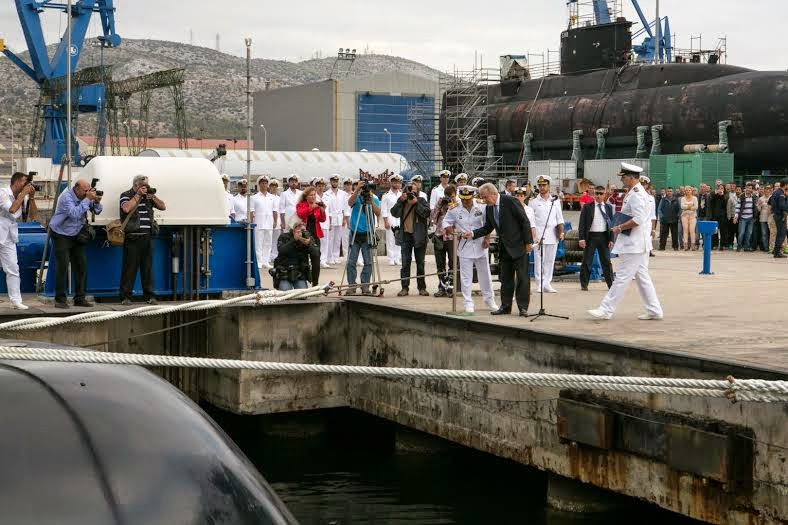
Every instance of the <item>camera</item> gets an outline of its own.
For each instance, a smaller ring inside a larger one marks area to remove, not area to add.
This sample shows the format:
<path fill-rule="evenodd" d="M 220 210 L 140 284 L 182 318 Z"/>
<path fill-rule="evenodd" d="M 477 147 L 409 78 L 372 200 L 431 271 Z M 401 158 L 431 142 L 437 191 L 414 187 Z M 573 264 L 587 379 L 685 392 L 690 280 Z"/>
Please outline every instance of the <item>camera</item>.
<path fill-rule="evenodd" d="M 146 186 L 148 195 L 155 195 L 157 191 L 157 189 L 148 185 L 149 186 Z"/>
<path fill-rule="evenodd" d="M 41 191 L 43 186 L 39 185 L 33 184 L 33 180 L 36 175 L 38 175 L 38 172 L 32 171 L 27 173 L 27 184 L 29 184 L 33 186 L 36 191 Z"/>
<path fill-rule="evenodd" d="M 97 184 L 100 180 L 97 178 L 93 178 L 91 182 L 91 189 L 95 189 Z M 102 197 L 105 191 L 101 190 L 96 190 L 95 192 L 97 197 Z"/>
<path fill-rule="evenodd" d="M 414 184 L 408 184 L 406 187 L 405 192 L 408 200 L 409 200 L 415 197 L 415 189 L 413 185 Z"/>
<path fill-rule="evenodd" d="M 442 206 L 446 206 L 449 205 L 450 201 L 451 200 L 447 197 L 445 196 L 443 197 L 442 197 L 440 202 Z"/>

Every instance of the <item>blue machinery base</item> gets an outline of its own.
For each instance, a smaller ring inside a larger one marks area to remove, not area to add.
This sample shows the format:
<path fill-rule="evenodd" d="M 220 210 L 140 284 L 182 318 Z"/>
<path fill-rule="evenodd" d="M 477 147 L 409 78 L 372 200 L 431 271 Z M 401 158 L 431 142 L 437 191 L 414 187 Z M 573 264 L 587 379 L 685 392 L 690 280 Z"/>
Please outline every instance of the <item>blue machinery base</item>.
<path fill-rule="evenodd" d="M 225 291 L 246 290 L 246 227 L 240 224 L 218 227 L 162 227 L 160 233 L 152 239 L 152 263 L 154 293 L 160 298 L 190 299 L 200 295 L 218 295 Z M 119 298 L 119 291 L 123 248 L 108 245 L 104 228 L 96 228 L 97 238 L 86 245 L 86 254 L 88 263 L 87 294 L 99 298 Z M 55 265 L 53 249 L 50 243 L 48 274 L 43 293 L 44 297 L 55 297 L 54 269 Z M 252 250 L 253 274 L 256 289 L 261 285 L 254 250 Z M 134 295 L 142 295 L 142 289 L 139 274 L 135 280 Z"/>

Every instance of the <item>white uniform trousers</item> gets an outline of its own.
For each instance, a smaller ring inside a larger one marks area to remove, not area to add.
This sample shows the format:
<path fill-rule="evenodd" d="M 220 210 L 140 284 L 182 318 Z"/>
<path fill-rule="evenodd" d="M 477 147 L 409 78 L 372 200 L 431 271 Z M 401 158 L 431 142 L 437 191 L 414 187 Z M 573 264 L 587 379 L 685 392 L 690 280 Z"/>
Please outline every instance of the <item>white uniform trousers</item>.
<path fill-rule="evenodd" d="M 342 253 L 346 260 L 349 254 L 349 227 L 345 226 L 342 226 L 341 231 L 341 239 Z"/>
<path fill-rule="evenodd" d="M 22 302 L 20 287 L 20 278 L 17 255 L 17 248 L 15 243 L 0 243 L 0 261 L 3 270 L 6 276 L 6 284 L 10 301 L 14 304 L 18 304 Z"/>
<path fill-rule="evenodd" d="M 551 288 L 551 284 L 553 277 L 554 267 L 558 244 L 546 244 L 534 248 L 534 274 L 537 293 L 543 285 L 546 291 Z M 544 252 L 544 257 L 541 256 Z"/>
<path fill-rule="evenodd" d="M 281 234 L 281 228 L 277 227 L 273 229 L 272 234 L 270 258 L 271 264 L 277 258 L 278 254 L 278 240 Z"/>
<path fill-rule="evenodd" d="M 624 296 L 633 279 L 637 282 L 638 289 L 648 314 L 657 315 L 662 315 L 663 311 L 654 286 L 648 271 L 649 261 L 649 251 L 638 254 L 627 253 L 618 255 L 618 261 L 613 284 L 604 298 L 599 308 L 604 312 L 611 315 L 615 313 L 617 306 Z"/>
<path fill-rule="evenodd" d="M 328 263 L 333 264 L 338 262 L 340 258 L 340 247 L 342 246 L 342 242 L 344 229 L 341 225 L 333 225 L 330 227 L 329 242 L 329 250 Z"/>
<path fill-rule="evenodd" d="M 270 266 L 270 260 L 272 249 L 273 229 L 261 229 L 255 228 L 254 233 L 256 260 L 259 269 Z"/>
<path fill-rule="evenodd" d="M 323 230 L 323 236 L 320 240 L 320 261 L 321 265 L 327 265 L 329 260 L 331 241 L 331 230 L 327 225 Z"/>
<path fill-rule="evenodd" d="M 492 281 L 489 264 L 489 258 L 486 256 L 474 258 L 459 257 L 461 286 L 465 306 L 466 310 L 475 308 L 472 298 L 473 274 L 474 265 L 476 268 L 478 281 L 484 301 L 488 303 L 494 300 L 492 285 Z"/>
<path fill-rule="evenodd" d="M 401 264 L 401 251 L 400 247 L 396 245 L 395 237 L 394 233 L 391 228 L 385 230 L 386 250 L 387 257 L 390 263 L 398 265 Z"/>

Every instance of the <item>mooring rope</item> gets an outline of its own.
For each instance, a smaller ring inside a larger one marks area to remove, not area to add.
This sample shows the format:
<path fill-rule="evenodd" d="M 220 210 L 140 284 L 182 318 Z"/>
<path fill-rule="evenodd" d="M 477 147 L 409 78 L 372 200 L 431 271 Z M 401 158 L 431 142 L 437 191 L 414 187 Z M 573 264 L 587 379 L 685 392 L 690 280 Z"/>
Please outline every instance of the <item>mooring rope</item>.
<path fill-rule="evenodd" d="M 121 311 L 95 311 L 60 317 L 32 317 L 0 323 L 0 331 L 14 331 L 37 330 L 72 324 L 80 324 L 99 323 L 122 318 L 141 317 L 150 317 L 177 312 L 205 311 L 220 308 L 255 305 L 259 306 L 275 304 L 284 301 L 314 297 L 326 294 L 333 284 L 323 286 L 285 291 L 270 290 L 259 291 L 234 298 L 196 301 L 184 303 L 167 305 L 143 306 Z"/>
<path fill-rule="evenodd" d="M 773 402 L 788 403 L 788 381 L 738 380 L 730 376 L 724 380 L 605 376 L 492 371 L 357 366 L 292 363 L 189 357 L 102 352 L 85 350 L 0 346 L 0 359 L 32 361 L 43 361 L 194 368 L 243 369 L 296 374 L 324 374 L 369 377 L 437 379 L 482 383 L 511 384 L 527 386 L 656 394 L 728 399 L 732 401 Z"/>

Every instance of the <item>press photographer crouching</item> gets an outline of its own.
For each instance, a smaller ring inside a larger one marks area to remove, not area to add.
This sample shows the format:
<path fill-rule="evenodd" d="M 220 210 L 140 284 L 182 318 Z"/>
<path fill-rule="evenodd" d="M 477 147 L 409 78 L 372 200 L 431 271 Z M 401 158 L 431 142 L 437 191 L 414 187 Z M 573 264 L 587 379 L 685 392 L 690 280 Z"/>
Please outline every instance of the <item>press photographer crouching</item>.
<path fill-rule="evenodd" d="M 123 252 L 123 260 L 120 286 L 121 304 L 126 305 L 132 305 L 133 287 L 139 269 L 144 297 L 147 304 L 156 304 L 155 294 L 153 289 L 152 266 L 152 236 L 158 234 L 158 225 L 155 220 L 154 210 L 166 210 L 165 202 L 156 195 L 156 189 L 150 186 L 147 177 L 143 175 L 136 175 L 133 180 L 132 188 L 120 195 L 120 219 L 123 224 L 124 237 Z"/>
<path fill-rule="evenodd" d="M 292 217 L 286 232 L 282 233 L 277 242 L 278 255 L 273 264 L 273 268 L 268 271 L 273 278 L 275 288 L 281 291 L 308 288 L 307 281 L 311 279 L 311 267 L 310 262 L 316 255 L 319 261 L 320 250 L 316 239 L 310 234 L 302 220 L 297 217 Z"/>
<path fill-rule="evenodd" d="M 96 178 L 93 183 L 83 180 L 78 180 L 71 189 L 62 193 L 59 197 L 56 210 L 49 224 L 50 232 L 54 244 L 55 266 L 55 307 L 68 309 L 67 294 L 69 263 L 73 274 L 74 296 L 74 306 L 89 307 L 94 305 L 85 298 L 87 265 L 85 253 L 85 244 L 94 238 L 95 234 L 88 220 L 88 212 L 94 215 L 102 213 L 101 199 L 104 193 L 95 189 Z"/>

